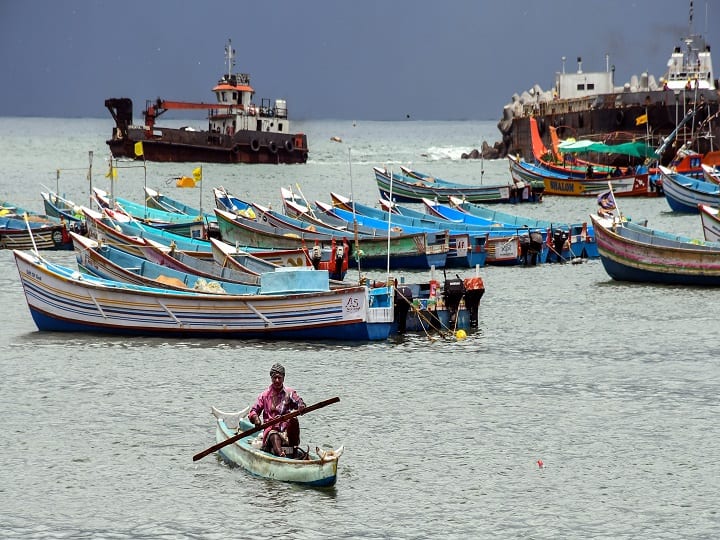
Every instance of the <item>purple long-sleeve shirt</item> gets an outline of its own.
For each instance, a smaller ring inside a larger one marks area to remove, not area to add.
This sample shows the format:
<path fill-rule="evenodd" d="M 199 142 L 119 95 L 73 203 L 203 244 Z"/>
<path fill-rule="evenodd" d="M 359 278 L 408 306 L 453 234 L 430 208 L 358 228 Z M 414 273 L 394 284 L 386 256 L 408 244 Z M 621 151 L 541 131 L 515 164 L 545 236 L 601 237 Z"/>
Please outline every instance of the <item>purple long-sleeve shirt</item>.
<path fill-rule="evenodd" d="M 253 413 L 259 416 L 262 415 L 263 423 L 267 422 L 290 411 L 297 410 L 306 406 L 303 400 L 293 388 L 285 386 L 278 393 L 271 384 L 266 390 L 259 395 L 248 416 L 252 417 Z M 272 430 L 284 432 L 287 428 L 288 421 L 284 421 L 264 429 L 263 440 L 264 442 L 267 438 L 268 433 Z"/>

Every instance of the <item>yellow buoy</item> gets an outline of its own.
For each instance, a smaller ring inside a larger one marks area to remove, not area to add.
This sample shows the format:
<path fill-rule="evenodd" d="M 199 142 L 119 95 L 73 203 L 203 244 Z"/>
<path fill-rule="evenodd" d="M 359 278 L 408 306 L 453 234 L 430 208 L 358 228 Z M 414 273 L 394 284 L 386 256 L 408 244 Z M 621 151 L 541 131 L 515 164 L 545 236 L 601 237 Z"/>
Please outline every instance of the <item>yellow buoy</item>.
<path fill-rule="evenodd" d="M 465 331 L 466 330 L 460 329 L 456 331 L 455 335 L 456 339 L 461 340 L 466 338 L 468 336 L 467 335 Z"/>

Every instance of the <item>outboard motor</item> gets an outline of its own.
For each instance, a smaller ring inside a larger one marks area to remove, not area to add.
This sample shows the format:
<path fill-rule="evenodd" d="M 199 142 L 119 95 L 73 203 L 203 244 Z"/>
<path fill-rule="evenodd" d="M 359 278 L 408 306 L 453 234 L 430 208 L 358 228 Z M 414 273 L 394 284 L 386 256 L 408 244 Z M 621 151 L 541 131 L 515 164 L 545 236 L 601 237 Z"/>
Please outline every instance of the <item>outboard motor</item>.
<path fill-rule="evenodd" d="M 322 253 L 320 248 L 318 244 L 314 244 L 316 245 L 312 248 L 310 256 L 312 264 L 315 270 L 318 270 L 322 257 Z"/>
<path fill-rule="evenodd" d="M 343 245 L 339 245 L 334 251 L 334 265 L 333 270 L 331 274 L 331 279 L 341 280 L 343 279 L 345 256 L 345 250 Z"/>
<path fill-rule="evenodd" d="M 569 237 L 569 233 L 566 231 L 557 229 L 553 231 L 553 235 L 552 239 L 554 252 L 552 249 L 551 254 L 555 257 L 559 263 L 564 261 L 562 254 L 566 242 Z M 550 253 L 548 258 L 550 261 Z"/>
<path fill-rule="evenodd" d="M 465 294 L 465 287 L 462 279 L 456 275 L 456 279 L 446 279 L 444 285 L 443 296 L 445 305 L 448 312 L 450 325 L 454 327 L 460 302 Z"/>
<path fill-rule="evenodd" d="M 477 276 L 478 277 L 466 278 L 464 281 L 465 306 L 469 313 L 470 325 L 471 328 L 477 328 L 478 324 L 478 315 L 479 303 L 485 291 L 484 283 L 481 277 Z"/>
<path fill-rule="evenodd" d="M 523 265 L 528 266 L 528 259 L 530 243 L 530 239 L 529 235 L 523 234 L 518 235 L 520 253 L 520 257 L 523 263 Z"/>
<path fill-rule="evenodd" d="M 402 334 L 406 332 L 407 315 L 413 302 L 413 296 L 411 288 L 407 286 L 399 286 L 395 288 L 394 305 L 394 320 L 397 324 L 398 328 L 398 333 Z"/>
<path fill-rule="evenodd" d="M 537 263 L 538 255 L 541 253 L 543 245 L 543 239 L 542 234 L 538 231 L 532 231 L 529 236 L 529 244 L 528 251 L 530 259 L 530 264 L 534 267 Z"/>

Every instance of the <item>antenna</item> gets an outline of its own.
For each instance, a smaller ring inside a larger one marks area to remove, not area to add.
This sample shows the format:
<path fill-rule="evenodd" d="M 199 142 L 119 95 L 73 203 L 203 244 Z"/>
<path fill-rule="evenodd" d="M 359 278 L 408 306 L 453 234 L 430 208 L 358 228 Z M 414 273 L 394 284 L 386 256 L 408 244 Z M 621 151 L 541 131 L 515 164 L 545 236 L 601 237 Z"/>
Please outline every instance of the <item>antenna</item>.
<path fill-rule="evenodd" d="M 689 35 L 693 35 L 693 0 L 690 0 L 689 17 Z"/>
<path fill-rule="evenodd" d="M 232 47 L 231 43 L 231 39 L 229 37 L 228 43 L 225 47 L 225 53 L 228 69 L 228 77 L 232 76 L 232 70 L 235 65 L 235 61 L 234 57 L 236 52 Z"/>

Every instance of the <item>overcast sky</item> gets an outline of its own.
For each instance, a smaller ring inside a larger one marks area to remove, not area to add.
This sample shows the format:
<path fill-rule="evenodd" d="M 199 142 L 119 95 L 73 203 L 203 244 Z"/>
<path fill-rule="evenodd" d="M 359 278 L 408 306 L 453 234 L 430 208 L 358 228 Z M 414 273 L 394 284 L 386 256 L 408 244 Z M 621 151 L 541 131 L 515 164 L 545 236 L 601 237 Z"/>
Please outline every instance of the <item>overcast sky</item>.
<path fill-rule="evenodd" d="M 250 74 L 256 102 L 263 98 L 286 98 L 293 119 L 351 119 L 388 120 L 406 118 L 433 120 L 498 120 L 511 97 L 537 84 L 548 90 L 567 56 L 566 71 L 577 70 L 577 56 L 583 57 L 583 71 L 604 71 L 606 53 L 615 69 L 617 86 L 646 71 L 659 79 L 674 48 L 689 31 L 690 1 L 678 0 L 321 0 L 296 1 L 272 0 L 245 2 L 238 0 L 0 0 L 0 116 L 106 117 L 105 98 L 132 97 L 137 121 L 147 98 L 213 102 L 212 88 L 224 70 L 224 46 L 230 37 L 237 52 L 236 70 Z M 720 77 L 720 40 L 720 0 L 694 0 L 693 31 L 705 35 L 715 54 L 715 78 Z"/>

